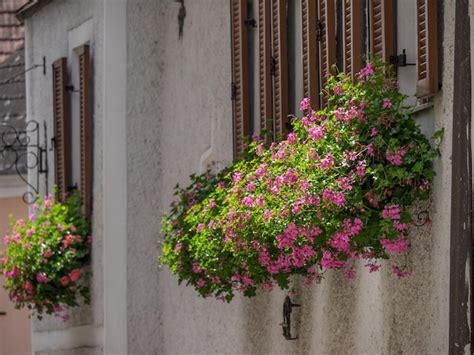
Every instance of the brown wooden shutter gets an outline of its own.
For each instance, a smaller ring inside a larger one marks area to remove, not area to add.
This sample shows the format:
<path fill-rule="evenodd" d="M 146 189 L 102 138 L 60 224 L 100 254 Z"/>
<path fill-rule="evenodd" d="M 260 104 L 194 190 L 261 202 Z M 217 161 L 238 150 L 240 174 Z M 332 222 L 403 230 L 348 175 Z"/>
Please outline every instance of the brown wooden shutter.
<path fill-rule="evenodd" d="M 55 150 L 55 182 L 57 190 L 57 199 L 62 201 L 69 188 L 71 179 L 70 144 L 70 125 L 69 108 L 68 93 L 65 87 L 68 85 L 67 62 L 67 58 L 61 58 L 52 63 L 53 93 L 53 110 L 54 128 Z"/>
<path fill-rule="evenodd" d="M 304 96 L 310 99 L 312 106 L 316 110 L 320 108 L 319 103 L 319 95 L 320 91 L 319 82 L 319 66 L 317 30 L 318 26 L 317 3 L 313 0 L 302 0 L 301 8 L 302 10 L 302 45 L 303 89 Z"/>
<path fill-rule="evenodd" d="M 327 84 L 328 77 L 332 72 L 333 65 L 336 64 L 336 44 L 335 21 L 335 0 L 318 0 L 318 12 L 320 24 L 320 37 L 319 56 L 321 89 L 324 89 Z M 321 107 L 325 106 L 327 99 L 326 95 L 322 95 L 321 102 Z"/>
<path fill-rule="evenodd" d="M 274 140 L 284 138 L 289 131 L 288 106 L 288 63 L 287 40 L 287 15 L 286 0 L 271 0 L 272 22 L 272 59 L 273 81 L 274 124 Z"/>
<path fill-rule="evenodd" d="M 433 95 L 438 91 L 437 64 L 437 2 L 432 0 L 417 0 L 417 87 L 416 92 L 418 97 L 424 97 Z"/>
<path fill-rule="evenodd" d="M 231 9 L 232 65 L 232 87 L 233 109 L 234 157 L 240 157 L 245 148 L 245 137 L 250 134 L 249 101 L 248 40 L 248 34 L 245 22 L 247 18 L 247 0 L 231 0 Z"/>
<path fill-rule="evenodd" d="M 362 63 L 362 38 L 361 34 L 362 30 L 362 0 L 344 0 L 342 4 L 343 8 L 342 10 L 343 42 L 343 71 L 346 75 L 350 75 L 354 81 L 355 75 L 360 71 Z"/>
<path fill-rule="evenodd" d="M 273 132 L 273 101 L 272 78 L 272 63 L 271 40 L 271 0 L 259 0 L 259 83 L 260 117 L 260 126 L 261 132 L 266 132 L 266 141 L 268 142 L 271 136 L 270 133 Z"/>
<path fill-rule="evenodd" d="M 390 56 L 396 55 L 395 50 L 394 23 L 394 17 L 393 0 L 371 0 L 370 5 L 370 53 L 380 57 L 387 62 L 390 60 Z"/>
<path fill-rule="evenodd" d="M 85 216 L 90 217 L 92 209 L 92 182 L 93 152 L 92 148 L 93 142 L 91 100 L 91 79 L 90 56 L 89 45 L 84 45 L 79 48 L 78 54 L 79 62 L 79 83 L 80 111 L 80 190 Z"/>

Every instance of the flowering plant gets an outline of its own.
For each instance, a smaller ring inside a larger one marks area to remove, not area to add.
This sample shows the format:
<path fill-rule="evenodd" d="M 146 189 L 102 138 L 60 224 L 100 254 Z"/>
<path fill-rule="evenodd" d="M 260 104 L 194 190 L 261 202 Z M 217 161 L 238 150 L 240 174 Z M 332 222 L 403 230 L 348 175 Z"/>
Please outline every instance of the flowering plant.
<path fill-rule="evenodd" d="M 89 303 L 89 288 L 82 282 L 90 276 L 90 272 L 85 272 L 82 268 L 89 254 L 91 241 L 89 222 L 83 216 L 81 212 L 81 200 L 78 192 L 74 192 L 63 203 L 55 201 L 48 195 L 44 200 L 40 199 L 33 207 L 33 212 L 27 220 L 11 218 L 12 232 L 4 236 L 3 241 L 6 246 L 4 256 L 0 260 L 0 269 L 6 279 L 5 288 L 9 293 L 10 298 L 18 308 L 27 307 L 35 312 L 40 320 L 43 313 L 54 314 L 68 320 L 66 309 L 70 307 L 78 306 L 78 295 L 82 296 L 84 302 Z"/>
<path fill-rule="evenodd" d="M 312 110 L 308 98 L 301 101 L 302 119 L 294 118 L 292 122 L 293 132 L 284 140 L 267 147 L 258 137 L 251 143 L 246 157 L 216 175 L 192 176 L 192 184 L 185 189 L 176 188 L 179 200 L 163 218 L 162 229 L 164 240 L 161 262 L 168 265 L 180 280 L 194 286 L 202 296 L 212 295 L 227 301 L 231 300 L 236 290 L 253 297 L 259 287 L 269 290 L 275 285 L 288 289 L 289 275 L 301 274 L 308 285 L 319 280 L 327 269 L 343 269 L 348 280 L 355 277 L 354 261 L 362 260 L 371 273 L 381 268 L 380 259 L 391 259 L 394 255 L 408 253 L 409 246 L 408 230 L 413 218 L 409 210 L 418 199 L 428 199 L 434 174 L 432 162 L 440 153 L 420 131 L 411 114 L 410 108 L 404 106 L 405 96 L 400 93 L 389 66 L 374 58 L 361 70 L 355 83 L 341 74 L 329 79 L 325 91 L 327 106 L 318 112 Z M 392 270 L 397 277 L 408 276 L 409 270 L 392 260 Z M 438 131 L 433 138 L 439 140 L 443 131 Z"/>

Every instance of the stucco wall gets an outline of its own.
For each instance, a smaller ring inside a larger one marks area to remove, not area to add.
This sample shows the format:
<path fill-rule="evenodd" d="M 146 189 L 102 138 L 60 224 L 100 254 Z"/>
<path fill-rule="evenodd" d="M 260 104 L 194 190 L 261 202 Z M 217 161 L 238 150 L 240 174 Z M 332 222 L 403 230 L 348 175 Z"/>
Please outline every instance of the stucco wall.
<path fill-rule="evenodd" d="M 33 321 L 33 351 L 43 354 L 54 353 L 69 353 L 69 348 L 92 347 L 101 346 L 101 328 L 103 323 L 102 276 L 102 212 L 101 208 L 102 190 L 101 186 L 102 179 L 101 142 L 102 130 L 101 105 L 102 91 L 101 82 L 102 52 L 102 2 L 94 0 L 55 0 L 44 6 L 31 17 L 26 20 L 26 67 L 41 63 L 44 55 L 46 59 L 47 73 L 44 76 L 40 68 L 26 73 L 27 89 L 27 115 L 29 119 L 47 122 L 49 139 L 53 138 L 52 88 L 51 63 L 61 57 L 68 57 L 69 73 L 78 69 L 72 67 L 72 46 L 78 46 L 74 42 L 78 37 L 77 32 L 84 32 L 84 39 L 89 41 L 91 47 L 92 69 L 94 75 L 93 88 L 94 136 L 94 202 L 93 232 L 94 240 L 92 256 L 92 267 L 94 275 L 91 285 L 92 289 L 92 304 L 71 311 L 71 319 L 68 323 L 50 316 L 41 321 Z M 49 193 L 54 185 L 54 158 L 53 151 L 49 150 L 49 172 L 48 177 Z M 46 184 L 44 180 L 40 183 L 41 195 L 45 193 Z M 91 27 L 90 31 L 82 31 L 88 25 L 84 25 L 88 20 Z M 77 88 L 79 83 L 70 81 Z M 51 141 L 46 142 L 51 148 Z M 76 159 L 72 164 L 79 164 Z M 72 149 L 77 151 L 78 147 Z"/>
<path fill-rule="evenodd" d="M 160 217 L 172 199 L 172 186 L 185 183 L 189 174 L 202 170 L 203 153 L 208 161 L 229 162 L 232 155 L 230 83 L 230 45 L 229 2 L 214 0 L 186 1 L 186 15 L 182 40 L 178 38 L 178 3 L 164 0 L 129 0 L 127 9 L 128 57 L 127 91 L 128 200 L 128 350 L 133 354 L 163 353 L 172 354 L 248 353 L 377 354 L 381 353 L 434 354 L 447 354 L 448 339 L 450 168 L 451 130 L 452 116 L 453 0 L 445 0 L 443 46 L 444 64 L 442 77 L 443 89 L 437 96 L 427 122 L 423 124 L 427 131 L 444 126 L 446 131 L 442 146 L 443 156 L 436 164 L 437 175 L 432 202 L 428 207 L 434 224 L 413 230 L 411 240 L 414 248 L 407 259 L 414 273 L 410 278 L 398 280 L 392 276 L 388 267 L 379 273 L 370 274 L 359 264 L 357 280 L 348 284 L 340 272 L 330 272 L 323 282 L 308 289 L 295 282 L 299 295 L 296 300 L 304 306 L 295 314 L 298 341 L 288 342 L 281 335 L 281 310 L 284 294 L 278 290 L 249 300 L 238 297 L 229 305 L 210 299 L 200 299 L 192 289 L 179 285 L 166 269 L 158 269 L 156 261 Z"/>

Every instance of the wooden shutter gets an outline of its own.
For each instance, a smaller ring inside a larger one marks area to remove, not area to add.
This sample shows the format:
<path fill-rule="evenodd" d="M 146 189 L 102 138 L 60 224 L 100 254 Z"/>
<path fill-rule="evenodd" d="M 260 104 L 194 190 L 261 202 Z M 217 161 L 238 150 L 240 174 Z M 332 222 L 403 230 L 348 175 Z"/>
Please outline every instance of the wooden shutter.
<path fill-rule="evenodd" d="M 437 66 L 437 2 L 430 0 L 417 0 L 417 88 L 416 92 L 418 97 L 424 97 L 433 95 L 438 91 Z"/>
<path fill-rule="evenodd" d="M 78 54 L 79 64 L 79 83 L 80 111 L 80 191 L 82 199 L 84 212 L 87 217 L 90 217 L 92 208 L 92 182 L 93 152 L 92 147 L 93 143 L 92 128 L 91 93 L 91 79 L 90 56 L 89 45 L 84 45 L 79 48 Z"/>
<path fill-rule="evenodd" d="M 232 87 L 233 109 L 233 123 L 234 157 L 240 157 L 245 148 L 245 143 L 244 138 L 249 135 L 250 131 L 249 104 L 248 51 L 248 34 L 245 22 L 247 18 L 247 0 L 231 0 L 231 9 L 232 65 Z"/>
<path fill-rule="evenodd" d="M 273 86 L 274 120 L 274 136 L 275 140 L 284 138 L 289 131 L 288 106 L 288 64 L 287 41 L 287 15 L 286 0 L 271 0 L 272 22 L 272 46 L 271 44 L 272 56 Z"/>
<path fill-rule="evenodd" d="M 323 90 L 327 84 L 328 77 L 332 72 L 333 65 L 336 64 L 336 44 L 335 21 L 335 0 L 318 0 L 318 12 L 320 24 L 319 54 L 320 74 L 320 86 Z M 322 95 L 321 102 L 321 107 L 325 106 L 327 99 L 326 95 Z"/>
<path fill-rule="evenodd" d="M 346 75 L 350 75 L 354 81 L 355 75 L 360 71 L 362 63 L 362 38 L 361 34 L 362 30 L 362 0 L 343 0 L 342 6 L 343 6 L 342 12 L 343 42 L 343 71 Z"/>
<path fill-rule="evenodd" d="M 394 18 L 393 0 L 371 0 L 369 12 L 370 12 L 370 51 L 372 55 L 375 55 L 380 57 L 387 62 L 390 60 L 390 56 L 395 55 Z"/>
<path fill-rule="evenodd" d="M 271 135 L 268 133 L 273 132 L 273 101 L 272 78 L 271 25 L 271 0 L 259 0 L 259 55 L 259 91 L 260 113 L 260 126 L 261 132 L 267 131 L 267 143 Z"/>
<path fill-rule="evenodd" d="M 301 8 L 302 12 L 302 56 L 303 78 L 303 89 L 304 97 L 309 98 L 314 109 L 319 109 L 319 95 L 320 91 L 319 82 L 319 66 L 317 34 L 318 26 L 317 3 L 313 0 L 302 0 Z"/>
<path fill-rule="evenodd" d="M 69 110 L 68 93 L 65 86 L 68 85 L 67 62 L 67 58 L 61 58 L 52 63 L 53 91 L 53 110 L 54 128 L 55 150 L 55 182 L 57 190 L 57 199 L 62 201 L 69 188 L 71 179 L 70 152 L 70 123 Z"/>

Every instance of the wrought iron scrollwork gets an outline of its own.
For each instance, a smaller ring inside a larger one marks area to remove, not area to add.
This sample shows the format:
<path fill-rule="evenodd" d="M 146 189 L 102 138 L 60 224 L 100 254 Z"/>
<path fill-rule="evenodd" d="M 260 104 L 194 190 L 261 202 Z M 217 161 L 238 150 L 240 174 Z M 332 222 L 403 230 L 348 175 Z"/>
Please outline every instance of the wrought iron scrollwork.
<path fill-rule="evenodd" d="M 23 195 L 23 201 L 28 204 L 34 203 L 38 198 L 40 178 L 40 174 L 47 174 L 48 170 L 47 149 L 47 136 L 46 123 L 43 124 L 44 138 L 44 144 L 41 143 L 40 130 L 40 125 L 37 121 L 31 120 L 27 122 L 25 127 L 19 128 L 7 123 L 0 123 L 0 173 L 10 173 L 15 174 L 27 185 L 27 190 Z M 48 190 L 46 176 L 46 191 Z"/>
<path fill-rule="evenodd" d="M 414 225 L 418 227 L 421 227 L 431 222 L 431 220 L 429 216 L 429 212 L 426 210 L 424 210 L 417 213 L 416 220 L 413 221 Z"/>

